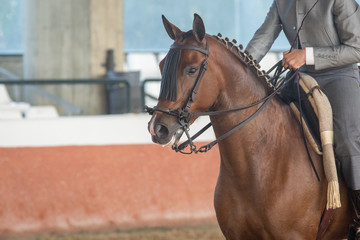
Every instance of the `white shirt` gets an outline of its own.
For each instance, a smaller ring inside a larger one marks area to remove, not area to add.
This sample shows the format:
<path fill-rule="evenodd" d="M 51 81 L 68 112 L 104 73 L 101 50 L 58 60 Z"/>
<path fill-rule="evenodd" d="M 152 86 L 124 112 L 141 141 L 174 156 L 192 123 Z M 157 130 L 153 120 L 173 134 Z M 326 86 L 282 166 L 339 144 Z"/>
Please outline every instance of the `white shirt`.
<path fill-rule="evenodd" d="M 306 65 L 313 65 L 315 64 L 314 55 L 314 49 L 311 47 L 307 47 L 305 48 L 306 50 Z"/>

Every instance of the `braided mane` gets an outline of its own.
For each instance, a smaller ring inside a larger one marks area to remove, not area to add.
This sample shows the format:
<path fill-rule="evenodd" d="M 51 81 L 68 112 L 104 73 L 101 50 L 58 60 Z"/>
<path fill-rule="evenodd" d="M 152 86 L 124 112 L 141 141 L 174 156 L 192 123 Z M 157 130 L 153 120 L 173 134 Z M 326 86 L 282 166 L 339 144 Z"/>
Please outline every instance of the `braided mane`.
<path fill-rule="evenodd" d="M 230 50 L 245 64 L 258 76 L 261 80 L 266 82 L 270 88 L 274 88 L 274 87 L 271 82 L 269 82 L 270 77 L 265 71 L 260 69 L 261 68 L 260 66 L 254 58 L 246 51 L 241 51 L 243 50 L 243 46 L 242 45 L 236 46 L 237 41 L 234 39 L 230 42 L 228 38 L 222 38 L 222 36 L 220 33 L 216 36 L 212 36 L 221 42 Z"/>

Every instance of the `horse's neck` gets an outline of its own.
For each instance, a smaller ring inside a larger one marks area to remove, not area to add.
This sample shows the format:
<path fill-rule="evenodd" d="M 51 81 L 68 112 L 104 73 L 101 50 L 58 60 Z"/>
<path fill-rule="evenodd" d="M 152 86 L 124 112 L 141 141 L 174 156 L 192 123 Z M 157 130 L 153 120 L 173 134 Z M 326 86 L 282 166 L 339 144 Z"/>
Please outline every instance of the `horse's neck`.
<path fill-rule="evenodd" d="M 291 117 L 287 107 L 282 104 L 277 100 L 273 99 L 258 115 L 242 128 L 238 130 L 228 137 L 218 143 L 221 157 L 221 172 L 228 172 L 227 176 L 232 176 L 231 179 L 235 181 L 244 188 L 251 186 L 248 182 L 252 182 L 263 183 L 264 186 L 270 184 L 276 174 L 273 170 L 274 168 L 278 172 L 286 172 L 290 169 L 295 169 L 294 161 L 289 161 L 289 157 L 294 159 L 294 153 L 299 153 L 298 149 L 291 152 L 291 145 L 302 146 L 299 140 L 301 136 L 294 130 L 298 127 Z M 248 117 L 237 113 L 226 116 L 211 118 L 217 138 L 234 127 L 234 126 Z"/>
<path fill-rule="evenodd" d="M 293 128 L 296 128 L 296 122 L 294 122 L 288 107 L 283 104 L 277 99 L 272 99 L 260 112 L 255 115 L 253 119 L 223 141 L 224 144 L 232 147 L 238 149 L 240 145 L 245 151 L 253 150 L 266 144 L 272 144 L 276 146 L 281 146 L 283 141 L 286 142 L 283 131 L 286 130 L 291 136 Z M 239 124 L 252 116 L 261 105 L 261 104 L 245 110 L 214 117 L 211 118 L 216 136 L 219 137 Z M 237 104 L 237 106 L 244 106 L 257 101 L 253 100 L 254 101 L 243 102 L 244 104 Z M 242 102 L 238 97 L 238 103 L 242 103 Z M 231 104 L 232 106 L 236 106 L 236 104 Z"/>
<path fill-rule="evenodd" d="M 221 89 L 216 102 L 214 106 L 215 110 L 233 109 L 249 105 L 262 99 L 269 95 L 271 92 L 264 82 L 263 84 L 260 79 L 258 79 L 248 66 L 247 66 L 238 59 L 228 50 L 227 54 L 223 54 L 223 58 L 215 63 L 221 69 L 221 73 L 217 79 L 221 79 Z M 239 122 L 244 120 L 256 111 L 261 105 L 260 104 L 245 110 L 237 111 L 233 113 L 213 118 L 213 122 L 219 120 L 221 124 L 220 124 L 218 133 L 220 134 L 224 125 L 231 126 Z M 277 106 L 278 102 L 273 101 L 265 108 L 273 108 Z M 264 126 L 269 123 L 266 121 L 259 125 Z M 253 125 L 253 121 L 247 125 Z M 226 124 L 222 123 L 226 122 Z"/>
<path fill-rule="evenodd" d="M 296 126 L 288 107 L 275 98 L 271 100 L 265 108 L 253 119 L 243 127 L 219 143 L 220 150 L 223 163 L 233 166 L 241 164 L 240 168 L 246 172 L 250 165 L 256 166 L 261 159 L 260 154 L 266 154 L 269 162 L 281 156 L 275 156 L 274 151 L 263 153 L 273 147 L 284 146 L 297 132 L 292 131 Z M 265 84 L 261 83 L 250 71 L 245 65 L 239 65 L 228 68 L 229 76 L 237 76 L 225 79 L 226 83 L 224 89 L 220 94 L 217 104 L 218 110 L 223 109 L 229 109 L 247 105 L 265 97 L 269 94 Z M 217 138 L 225 133 L 252 115 L 261 105 L 261 104 L 246 110 L 224 115 L 212 117 L 212 121 Z M 289 136 L 284 135 L 289 134 Z"/>
<path fill-rule="evenodd" d="M 256 101 L 270 94 L 271 91 L 265 82 L 257 77 L 252 71 L 251 66 L 247 66 L 241 58 L 243 57 L 238 56 L 230 50 L 221 45 L 216 50 L 216 55 L 221 55 L 215 61 L 211 63 L 217 66 L 221 73 L 216 72 L 214 75 L 219 74 L 216 78 L 221 79 L 221 85 L 223 86 L 220 93 L 215 107 L 219 109 L 235 108 L 241 105 L 246 105 Z"/>

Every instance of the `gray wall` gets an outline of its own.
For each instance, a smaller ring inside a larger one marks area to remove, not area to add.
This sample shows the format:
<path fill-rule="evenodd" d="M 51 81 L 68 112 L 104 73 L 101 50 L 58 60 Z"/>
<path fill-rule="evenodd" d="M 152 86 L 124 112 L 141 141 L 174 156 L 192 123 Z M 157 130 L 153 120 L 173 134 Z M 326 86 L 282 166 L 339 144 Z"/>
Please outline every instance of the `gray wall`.
<path fill-rule="evenodd" d="M 98 78 L 105 75 L 105 68 L 101 66 L 104 63 L 107 49 L 114 49 L 118 72 L 122 70 L 124 56 L 123 51 L 123 9 L 122 0 L 45 0 L 25 0 L 24 5 L 25 32 L 24 37 L 24 79 L 53 79 L 92 78 Z M 103 114 L 107 112 L 104 86 L 94 85 L 79 85 L 75 86 L 67 85 L 57 85 L 43 88 L 48 92 L 57 96 L 83 110 L 83 114 L 89 115 L 96 114 Z M 26 100 L 35 105 L 51 104 L 53 103 L 28 91 Z M 58 111 L 64 115 L 64 110 L 59 107 Z"/>

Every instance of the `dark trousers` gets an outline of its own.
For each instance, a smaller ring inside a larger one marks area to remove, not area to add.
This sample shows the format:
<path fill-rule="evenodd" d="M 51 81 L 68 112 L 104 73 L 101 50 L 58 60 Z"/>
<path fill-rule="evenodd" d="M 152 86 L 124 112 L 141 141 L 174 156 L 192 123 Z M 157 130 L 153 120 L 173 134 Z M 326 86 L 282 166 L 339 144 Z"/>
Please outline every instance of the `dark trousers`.
<path fill-rule="evenodd" d="M 332 107 L 333 112 L 334 134 L 334 147 L 336 159 L 340 161 L 343 176 L 348 187 L 354 190 L 360 190 L 360 99 L 359 76 L 359 71 L 357 65 L 350 65 L 345 67 L 334 69 L 313 72 L 311 71 L 303 71 L 315 78 L 322 90 L 327 96 Z"/>

